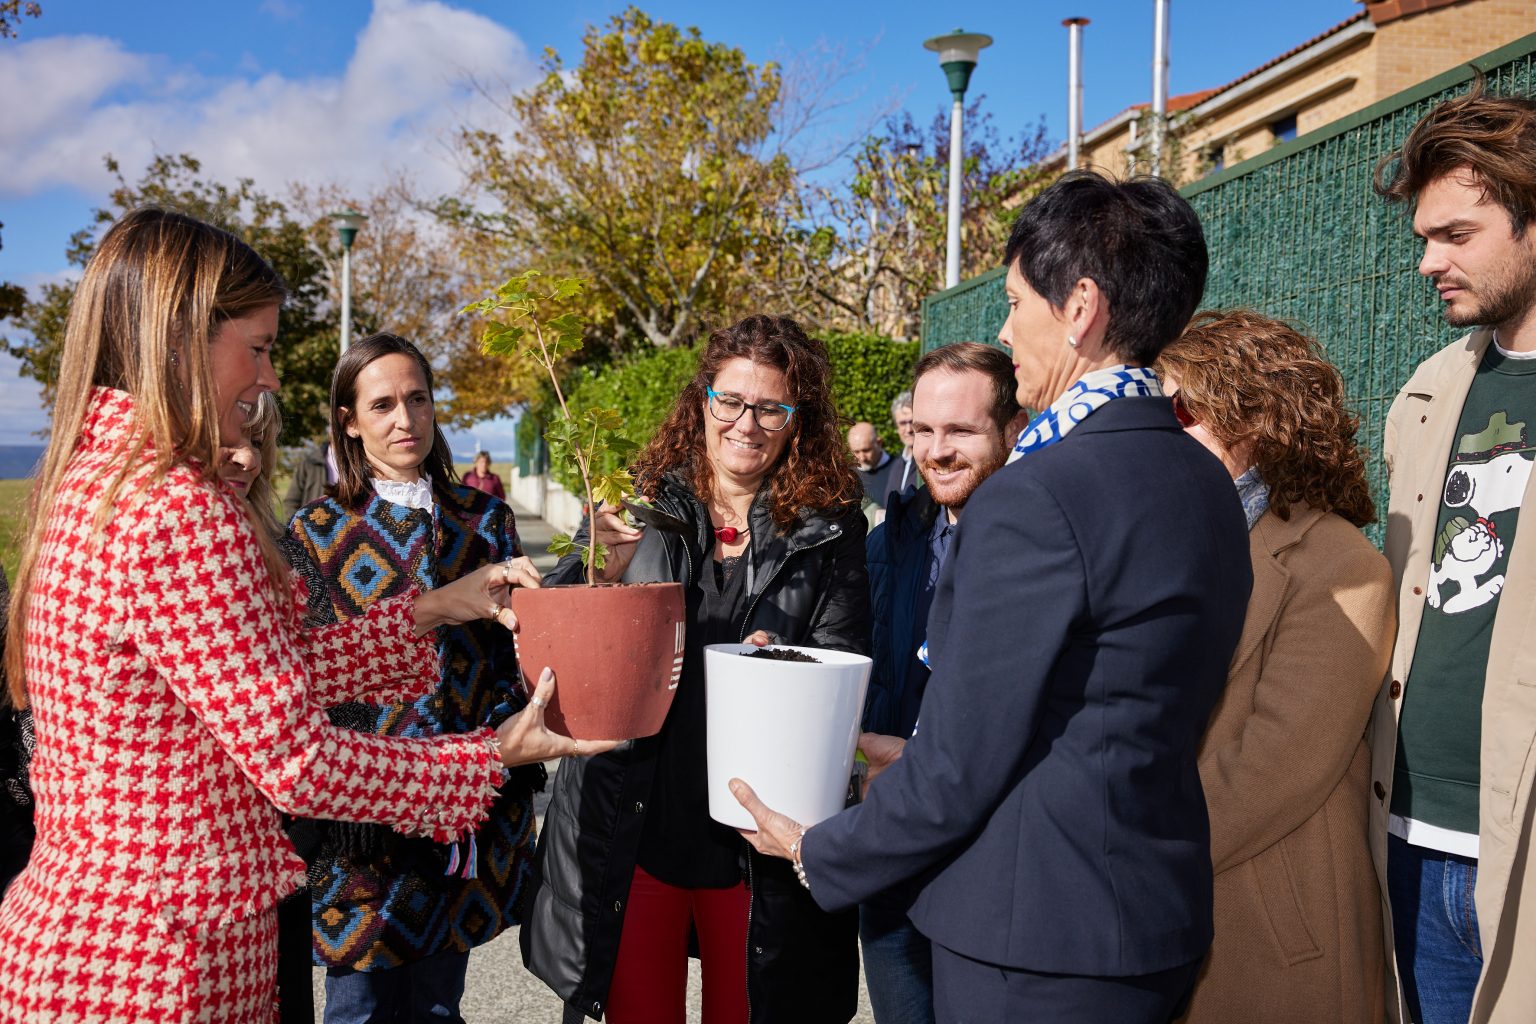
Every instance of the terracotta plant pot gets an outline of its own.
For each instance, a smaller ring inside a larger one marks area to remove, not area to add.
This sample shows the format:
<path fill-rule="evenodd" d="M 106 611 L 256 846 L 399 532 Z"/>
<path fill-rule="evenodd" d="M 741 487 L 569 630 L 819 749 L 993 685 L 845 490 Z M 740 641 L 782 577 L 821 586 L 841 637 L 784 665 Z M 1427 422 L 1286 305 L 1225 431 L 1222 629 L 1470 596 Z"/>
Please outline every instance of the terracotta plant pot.
<path fill-rule="evenodd" d="M 557 678 L 556 693 L 546 713 L 546 724 L 553 733 L 585 739 L 630 739 L 654 735 L 661 729 L 681 676 L 684 653 L 685 606 L 683 588 L 677 582 L 596 586 L 573 585 L 513 590 L 511 606 L 520 624 L 515 643 L 530 694 L 545 665 L 554 668 Z"/>

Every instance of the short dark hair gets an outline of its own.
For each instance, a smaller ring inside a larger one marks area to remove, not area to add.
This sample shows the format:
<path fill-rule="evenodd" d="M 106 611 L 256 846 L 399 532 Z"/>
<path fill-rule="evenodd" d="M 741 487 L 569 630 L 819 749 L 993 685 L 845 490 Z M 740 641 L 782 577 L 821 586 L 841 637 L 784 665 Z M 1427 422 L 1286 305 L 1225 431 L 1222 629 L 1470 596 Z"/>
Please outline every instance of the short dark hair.
<path fill-rule="evenodd" d="M 1162 179 L 1145 176 L 1115 183 L 1092 171 L 1073 171 L 1062 176 L 1022 208 L 1007 243 L 1004 266 L 1016 264 L 1028 285 L 1055 308 L 1062 309 L 1075 283 L 1085 278 L 1095 281 L 1111 313 L 1105 343 L 1129 363 L 1149 366 L 1164 347 L 1178 337 L 1202 300 L 1208 268 L 1208 254 L 1199 218 L 1189 203 Z"/>
<path fill-rule="evenodd" d="M 1004 430 L 1022 409 L 1016 397 L 1017 385 L 1011 358 L 999 348 L 976 342 L 962 342 L 940 346 L 923 355 L 915 365 L 913 383 L 914 393 L 918 381 L 928 373 L 939 371 L 951 373 L 978 372 L 987 377 L 992 387 L 992 399 L 988 413 L 1000 431 Z"/>
<path fill-rule="evenodd" d="M 1470 172 L 1484 191 L 1485 197 L 1499 203 L 1508 214 L 1514 235 L 1521 236 L 1536 214 L 1536 103 L 1525 97 L 1487 96 L 1481 75 L 1468 94 L 1437 105 L 1411 129 L 1401 148 L 1388 154 L 1377 164 L 1373 183 L 1378 194 L 1392 202 L 1412 202 L 1432 182 L 1461 169 Z"/>
<path fill-rule="evenodd" d="M 404 338 L 383 332 L 370 335 L 349 346 L 338 362 L 332 380 L 330 408 L 331 439 L 339 473 L 334 492 L 337 501 L 347 507 L 354 507 L 372 492 L 371 474 L 362 441 L 347 434 L 342 409 L 355 410 L 357 398 L 357 379 L 363 369 L 378 359 L 391 354 L 403 354 L 414 360 L 422 372 L 430 397 L 433 393 L 433 374 L 429 363 L 416 346 Z M 421 472 L 431 480 L 434 490 L 445 495 L 448 488 L 457 483 L 458 478 L 452 464 L 449 446 L 434 416 L 433 445 L 421 466 Z"/>

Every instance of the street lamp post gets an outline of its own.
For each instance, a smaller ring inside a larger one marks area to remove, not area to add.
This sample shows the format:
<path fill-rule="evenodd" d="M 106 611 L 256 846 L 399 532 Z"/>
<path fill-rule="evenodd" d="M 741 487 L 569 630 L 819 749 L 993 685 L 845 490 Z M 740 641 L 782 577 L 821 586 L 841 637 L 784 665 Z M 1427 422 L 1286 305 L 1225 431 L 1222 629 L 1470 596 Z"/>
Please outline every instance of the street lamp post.
<path fill-rule="evenodd" d="M 963 172 L 962 125 L 964 97 L 972 71 L 976 65 L 980 50 L 992 44 L 992 37 L 983 34 L 967 33 L 958 28 L 950 34 L 927 39 L 924 43 L 926 49 L 937 52 L 952 95 L 946 265 L 946 288 L 958 285 L 960 278 L 961 181 Z"/>
<path fill-rule="evenodd" d="M 356 209 L 349 208 L 332 213 L 331 219 L 342 245 L 340 352 L 344 354 L 349 346 L 351 325 L 351 289 L 350 252 L 358 232 L 368 218 Z"/>

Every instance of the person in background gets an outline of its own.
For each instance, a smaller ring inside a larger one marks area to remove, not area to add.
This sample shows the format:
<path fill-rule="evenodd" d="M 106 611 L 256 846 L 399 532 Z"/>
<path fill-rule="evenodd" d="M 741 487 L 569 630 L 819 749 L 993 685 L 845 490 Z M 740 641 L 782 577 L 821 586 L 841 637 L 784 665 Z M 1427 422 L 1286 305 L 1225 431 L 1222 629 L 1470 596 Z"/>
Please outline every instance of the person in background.
<path fill-rule="evenodd" d="M 567 1003 L 567 1019 L 602 1018 L 614 1023 L 684 1024 L 688 950 L 695 945 L 702 969 L 704 1021 L 724 1024 L 843 1024 L 856 1012 L 858 984 L 857 914 L 824 912 L 800 886 L 787 864 L 755 855 L 735 831 L 712 820 L 708 811 L 703 650 L 708 643 L 773 642 L 865 653 L 870 625 L 859 486 L 846 460 L 830 385 L 832 370 L 826 348 L 786 317 L 754 315 L 710 334 L 695 374 L 632 467 L 640 493 L 687 525 L 686 533 L 631 529 L 608 507 L 599 511 L 595 536 L 610 552 L 597 577 L 602 582 L 679 581 L 687 601 L 686 644 L 678 691 L 660 733 L 617 753 L 567 763 L 558 774 L 538 853 L 539 882 L 521 938 L 525 964 Z M 569 555 L 545 579 L 554 584 L 582 579 L 580 555 Z"/>
<path fill-rule="evenodd" d="M 873 630 L 873 664 L 863 718 L 861 746 L 878 761 L 889 759 L 889 751 L 912 733 L 930 671 L 918 655 L 927 637 L 929 610 L 953 531 L 969 497 L 989 475 L 1003 466 L 1022 425 L 1011 361 L 1000 348 L 970 342 L 942 346 L 924 355 L 916 364 L 913 391 L 905 392 L 913 461 L 925 486 L 907 498 L 893 497 L 883 524 L 872 530 L 866 545 L 870 577 Z M 905 885 L 866 900 L 860 907 L 860 934 L 866 979 L 877 1024 L 929 1024 L 934 1021 L 930 942 L 908 921 L 906 913 L 914 893 Z"/>
<path fill-rule="evenodd" d="M 853 456 L 856 471 L 863 487 L 865 500 L 880 510 L 885 509 L 901 475 L 902 462 L 893 458 L 885 449 L 873 425 L 862 421 L 853 425 L 848 432 L 848 447 Z"/>
<path fill-rule="evenodd" d="M 519 923 L 519 901 L 529 881 L 535 834 L 532 796 L 543 784 L 543 769 L 534 766 L 514 774 L 477 828 L 453 844 L 406 837 L 390 830 L 336 821 L 300 822 L 293 832 L 309 863 L 314 964 L 327 968 L 325 1019 L 330 1024 L 435 1019 L 458 1021 L 470 951 Z M 342 474 L 331 495 L 301 509 L 288 526 L 296 567 L 311 589 L 310 623 L 349 622 L 397 594 L 441 587 L 522 555 L 512 510 L 499 499 L 456 482 L 448 446 L 436 421 L 431 367 L 416 347 L 405 339 L 380 332 L 350 345 L 334 371 L 330 430 Z M 361 733 L 403 737 L 454 736 L 494 725 L 523 706 L 512 634 L 487 623 L 471 622 L 440 630 L 436 641 L 441 675 L 433 691 L 408 702 L 343 704 L 331 710 L 332 721 Z"/>
<path fill-rule="evenodd" d="M 271 537 L 280 542 L 284 530 L 276 518 L 275 493 L 272 483 L 277 461 L 278 437 L 281 431 L 282 420 L 276 399 L 270 392 L 262 394 L 246 427 L 246 435 L 241 444 L 220 449 L 219 475 L 229 488 L 246 500 L 255 523 Z"/>
<path fill-rule="evenodd" d="M 730 784 L 759 827 L 745 836 L 759 852 L 787 858 L 817 904 L 833 912 L 915 879 L 920 890 L 908 916 L 932 944 L 935 1012 L 938 1021 L 1067 1021 L 1166 1024 L 1187 997 L 1211 941 L 1212 881 L 1208 824 L 1195 754 L 1238 640 L 1252 579 L 1244 516 L 1231 480 L 1217 459 L 1183 433 L 1150 365 L 1186 326 L 1202 296 L 1208 258 L 1198 216 L 1163 179 L 1107 180 L 1091 171 L 1066 173 L 1019 210 L 1006 251 L 1008 315 L 998 338 L 1011 349 L 1019 405 L 1040 410 L 1014 446 L 1016 459 L 983 482 L 966 504 L 934 596 L 928 631 L 930 677 L 915 734 L 869 786 L 866 801 L 807 829 L 762 804 L 744 779 Z"/>
<path fill-rule="evenodd" d="M 1371 841 L 1390 925 L 1388 949 L 1396 956 L 1388 1006 L 1395 1019 L 1426 1023 L 1536 1020 L 1536 972 L 1530 969 L 1536 937 L 1536 872 L 1532 755 L 1536 737 L 1536 629 L 1536 543 L 1517 534 L 1535 500 L 1528 485 L 1536 452 L 1536 110 L 1532 99 L 1488 96 L 1479 85 L 1471 94 L 1437 105 L 1410 131 L 1402 147 L 1379 164 L 1375 186 L 1389 201 L 1409 204 L 1414 234 L 1424 241 L 1418 270 L 1435 284 L 1447 323 L 1470 331 L 1419 366 L 1392 403 L 1382 441 L 1390 486 L 1385 550 L 1397 583 L 1399 631 L 1386 684 L 1378 697 L 1372 728 Z"/>
<path fill-rule="evenodd" d="M 245 438 L 237 445 L 220 448 L 219 476 L 228 488 L 245 499 L 254 527 L 276 541 L 292 565 L 292 557 L 286 546 L 282 528 L 275 517 L 275 496 L 271 481 L 276 465 L 278 441 L 282 424 L 277 401 L 271 392 L 262 393 L 245 428 Z M 312 1024 L 314 1017 L 313 988 L 309 958 L 310 904 L 307 884 L 279 902 L 277 909 L 277 943 L 278 947 L 276 988 L 279 1024 Z"/>
<path fill-rule="evenodd" d="M 1199 768 L 1211 824 L 1215 935 L 1187 1016 L 1188 1024 L 1289 1024 L 1296 1021 L 1379 1022 L 1383 1017 L 1381 916 L 1366 832 L 1370 755 L 1364 734 L 1395 634 L 1391 568 L 1359 529 L 1375 520 L 1375 510 L 1342 380 L 1315 342 L 1278 320 L 1239 310 L 1202 313 L 1156 364 L 1184 430 L 1222 460 L 1246 509 L 1254 583 L 1242 634 L 1223 693 L 1201 742 Z"/>
<path fill-rule="evenodd" d="M 302 507 L 320 499 L 327 494 L 327 489 L 338 481 L 338 472 L 333 449 L 327 427 L 327 437 L 306 446 L 295 463 L 291 480 L 283 501 L 283 521 L 288 521 Z M 325 415 L 328 424 L 330 415 L 327 408 Z"/>
<path fill-rule="evenodd" d="M 901 456 L 902 468 L 895 490 L 901 497 L 908 497 L 917 488 L 920 479 L 913 455 L 913 429 L 912 406 L 913 393 L 910 389 L 900 392 L 893 401 L 891 408 L 892 420 L 903 446 Z"/>
<path fill-rule="evenodd" d="M 0 1002 L 8 1021 L 184 1022 L 270 1020 L 274 1002 L 276 903 L 303 879 L 303 866 L 280 825 L 280 812 L 384 824 L 450 841 L 474 829 L 504 782 L 503 765 L 541 760 L 562 749 L 536 708 L 491 731 L 410 741 L 364 736 L 330 726 L 317 703 L 334 693 L 414 690 L 436 670 L 435 628 L 488 617 L 515 626 L 504 600 L 513 581 L 538 585 L 527 564 L 497 564 L 448 587 L 382 603 L 363 619 L 327 630 L 303 630 L 281 554 L 252 524 L 246 504 L 217 481 L 218 448 L 237 446 L 262 394 L 279 387 L 271 359 L 285 285 L 248 245 L 222 230 L 173 212 L 143 207 L 125 214 L 103 235 L 76 288 L 61 354 L 50 441 L 32 491 L 29 526 L 9 613 L 5 654 L 11 701 L 33 710 L 37 748 L 30 768 L 38 831 L 31 858 L 0 904 Z"/>
<path fill-rule="evenodd" d="M 491 471 L 491 455 L 484 450 L 476 453 L 472 468 L 462 479 L 463 485 L 475 488 L 504 501 L 505 494 L 500 476 Z"/>

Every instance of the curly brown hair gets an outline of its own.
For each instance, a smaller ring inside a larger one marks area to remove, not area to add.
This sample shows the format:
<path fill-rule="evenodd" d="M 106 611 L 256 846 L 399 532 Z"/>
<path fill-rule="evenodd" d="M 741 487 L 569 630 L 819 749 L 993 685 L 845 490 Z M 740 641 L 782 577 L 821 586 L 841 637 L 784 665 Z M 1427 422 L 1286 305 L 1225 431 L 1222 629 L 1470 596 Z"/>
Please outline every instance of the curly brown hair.
<path fill-rule="evenodd" d="M 808 337 L 794 319 L 760 314 L 744 318 L 729 327 L 712 331 L 701 355 L 699 367 L 646 447 L 640 452 L 632 468 L 642 492 L 654 497 L 663 474 L 670 472 L 689 482 L 698 498 L 707 503 L 713 493 L 714 473 L 705 448 L 707 390 L 724 364 L 737 357 L 775 368 L 784 374 L 796 409 L 789 429 L 794 432 L 778 463 L 769 470 L 772 520 L 782 529 L 791 526 L 804 511 L 821 511 L 856 504 L 863 490 L 848 460 L 831 391 L 832 366 L 824 343 Z"/>
<path fill-rule="evenodd" d="M 1299 502 L 1336 514 L 1359 527 L 1375 521 L 1376 513 L 1356 435 L 1360 420 L 1347 409 L 1343 380 L 1317 343 L 1289 324 L 1248 309 L 1198 313 L 1183 335 L 1161 353 L 1156 364 L 1159 373 L 1176 377 L 1183 406 L 1216 440 L 1229 449 L 1251 444 L 1254 462 L 1270 491 L 1271 507 L 1281 519 L 1288 518 L 1290 505 Z"/>

